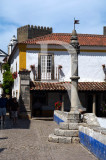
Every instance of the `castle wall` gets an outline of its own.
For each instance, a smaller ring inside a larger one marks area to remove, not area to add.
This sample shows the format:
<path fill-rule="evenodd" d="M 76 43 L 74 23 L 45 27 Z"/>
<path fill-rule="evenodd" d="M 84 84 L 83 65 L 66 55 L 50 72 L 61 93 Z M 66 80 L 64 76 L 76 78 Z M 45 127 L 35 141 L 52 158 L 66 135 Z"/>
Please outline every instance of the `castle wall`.
<path fill-rule="evenodd" d="M 40 26 L 42 27 L 38 26 L 32 26 L 34 25 L 29 26 L 31 25 L 27 25 L 22 27 L 21 27 L 17 29 L 17 36 L 18 42 L 20 42 L 24 41 L 28 39 L 31 39 L 36 37 L 43 36 L 49 34 L 53 33 L 52 32 L 52 28 L 46 27 Z"/>

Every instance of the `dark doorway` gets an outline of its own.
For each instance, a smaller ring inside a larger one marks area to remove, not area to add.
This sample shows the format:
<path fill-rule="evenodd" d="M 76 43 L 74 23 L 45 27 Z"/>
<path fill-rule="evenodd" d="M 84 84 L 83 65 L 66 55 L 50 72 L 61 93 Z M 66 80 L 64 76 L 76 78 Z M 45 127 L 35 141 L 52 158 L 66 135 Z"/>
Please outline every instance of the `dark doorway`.
<path fill-rule="evenodd" d="M 92 113 L 92 109 L 93 101 L 93 95 L 88 95 L 88 100 L 87 111 L 88 113 Z"/>
<path fill-rule="evenodd" d="M 32 106 L 32 117 L 41 117 L 43 112 L 42 106 L 47 105 L 47 94 L 44 92 L 35 92 L 37 93 L 33 93 Z"/>
<path fill-rule="evenodd" d="M 101 107 L 100 100 L 100 95 L 96 95 L 96 116 L 100 117 L 98 116 L 100 116 L 100 105 Z"/>

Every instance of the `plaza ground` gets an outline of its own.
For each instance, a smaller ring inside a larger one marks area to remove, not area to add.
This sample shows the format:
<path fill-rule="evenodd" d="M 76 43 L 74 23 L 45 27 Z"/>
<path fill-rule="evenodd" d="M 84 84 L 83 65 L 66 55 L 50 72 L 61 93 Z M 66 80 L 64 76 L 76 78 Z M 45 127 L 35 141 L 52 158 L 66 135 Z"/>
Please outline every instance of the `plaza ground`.
<path fill-rule="evenodd" d="M 42 119 L 38 120 L 39 119 L 25 120 L 19 119 L 17 125 L 15 126 L 13 125 L 11 120 L 7 117 L 6 120 L 5 128 L 0 130 L 0 160 L 81 160 L 97 160 L 97 158 L 93 155 L 80 144 L 64 144 L 54 143 L 48 142 L 48 138 L 49 134 L 53 133 L 54 129 L 54 128 L 58 128 L 58 126 L 54 121 L 50 120 L 46 120 Z"/>

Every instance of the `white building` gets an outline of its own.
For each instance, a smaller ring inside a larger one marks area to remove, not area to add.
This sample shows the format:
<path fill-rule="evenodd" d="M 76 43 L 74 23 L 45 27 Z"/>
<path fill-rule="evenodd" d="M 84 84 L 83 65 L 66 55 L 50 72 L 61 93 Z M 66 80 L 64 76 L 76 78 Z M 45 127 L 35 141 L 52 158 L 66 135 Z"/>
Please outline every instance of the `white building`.
<path fill-rule="evenodd" d="M 27 70 L 31 71 L 30 75 L 31 83 L 30 90 L 31 96 L 30 101 L 31 99 L 31 107 L 38 98 L 42 103 L 42 111 L 46 110 L 47 112 L 54 110 L 54 103 L 57 101 L 64 101 L 64 110 L 69 111 L 70 104 L 69 97 L 69 93 L 68 91 L 70 87 L 71 67 L 71 56 L 69 48 L 71 34 L 63 33 L 52 33 L 50 34 L 26 40 L 22 42 L 16 44 L 11 54 L 10 55 L 9 60 L 12 72 L 27 71 Z M 79 107 L 83 106 L 89 112 L 96 112 L 99 116 L 101 102 L 106 103 L 106 45 L 106 35 L 79 34 L 78 33 L 78 38 L 80 46 L 80 52 L 78 56 L 79 76 L 80 77 L 79 82 L 79 97 L 80 95 Z M 12 93 L 14 97 L 15 95 L 19 100 L 20 94 L 20 86 L 21 86 L 19 73 L 14 82 Z"/>
<path fill-rule="evenodd" d="M 7 55 L 5 52 L 0 49 L 0 97 L 3 91 L 2 89 L 3 77 L 2 64 L 3 66 L 4 60 L 3 62 L 4 59 Z"/>

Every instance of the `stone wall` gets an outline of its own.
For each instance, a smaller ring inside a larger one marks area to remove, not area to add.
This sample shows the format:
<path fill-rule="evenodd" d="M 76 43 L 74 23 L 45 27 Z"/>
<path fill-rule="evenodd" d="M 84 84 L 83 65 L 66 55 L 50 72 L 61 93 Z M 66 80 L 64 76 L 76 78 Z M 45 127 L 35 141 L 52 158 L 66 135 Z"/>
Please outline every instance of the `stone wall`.
<path fill-rule="evenodd" d="M 96 156 L 97 158 L 101 160 L 105 160 L 106 158 L 106 128 L 104 128 L 100 127 L 99 123 L 97 121 L 97 117 L 95 115 L 91 114 L 87 114 L 89 113 L 85 114 L 83 121 L 83 123 L 78 123 L 79 127 L 79 133 L 80 143 Z M 65 122 L 66 125 L 67 124 L 68 116 L 68 112 L 62 112 L 57 110 L 55 111 L 54 112 L 54 121 L 58 124 L 60 124 L 60 126 L 65 124 L 60 122 Z"/>
<path fill-rule="evenodd" d="M 106 26 L 104 26 L 103 29 L 103 35 L 106 35 Z"/>
<path fill-rule="evenodd" d="M 98 123 L 99 121 L 100 126 L 106 128 L 106 118 L 103 118 L 97 117 Z"/>
<path fill-rule="evenodd" d="M 43 36 L 47 34 L 51 34 L 52 32 L 52 28 L 40 26 L 35 26 L 31 25 L 30 27 L 30 25 L 26 25 L 26 26 L 21 27 L 17 29 L 17 36 L 18 42 L 20 42 L 24 41 L 28 39 L 31 39 L 36 37 Z"/>
<path fill-rule="evenodd" d="M 67 122 L 68 114 L 68 112 L 63 112 L 58 110 L 54 110 L 54 121 L 58 124 L 60 124 L 62 122 Z"/>
<path fill-rule="evenodd" d="M 85 125 L 85 126 L 80 125 L 79 128 L 79 133 L 80 143 L 84 145 L 88 150 L 94 154 L 97 158 L 101 160 L 105 160 L 106 158 L 106 129 L 101 127 L 95 126 L 89 126 Z"/>
<path fill-rule="evenodd" d="M 20 116 L 27 118 L 30 118 L 31 117 L 31 113 L 30 100 L 30 71 L 21 71 L 19 72 L 20 78 L 20 95 L 19 99 L 20 111 Z"/>

